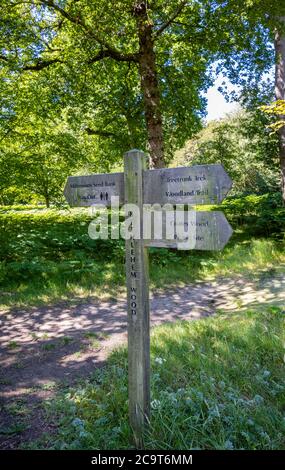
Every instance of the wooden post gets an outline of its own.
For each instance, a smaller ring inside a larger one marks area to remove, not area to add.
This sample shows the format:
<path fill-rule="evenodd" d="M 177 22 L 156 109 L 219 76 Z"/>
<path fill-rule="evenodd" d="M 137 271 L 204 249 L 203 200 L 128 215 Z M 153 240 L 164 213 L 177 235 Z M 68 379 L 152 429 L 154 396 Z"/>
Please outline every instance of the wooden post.
<path fill-rule="evenodd" d="M 137 448 L 143 448 L 143 434 L 150 415 L 150 346 L 149 301 L 148 252 L 146 246 L 181 248 L 181 243 L 173 233 L 173 241 L 162 237 L 161 241 L 154 238 L 143 240 L 143 204 L 206 204 L 222 201 L 232 186 L 232 181 L 221 165 L 199 165 L 183 168 L 146 170 L 146 158 L 143 152 L 135 149 L 124 155 L 124 173 L 99 174 L 82 176 L 70 176 L 65 184 L 64 195 L 71 206 L 80 207 L 102 205 L 111 206 L 111 197 L 116 196 L 122 202 L 136 205 L 126 211 L 127 220 L 131 214 L 133 219 L 138 216 L 139 233 L 135 228 L 132 238 L 126 241 L 126 262 L 128 313 L 128 366 L 129 388 L 129 409 L 130 423 L 134 433 Z M 221 250 L 232 235 L 232 229 L 221 212 L 196 212 L 193 220 L 188 220 L 185 224 L 191 232 L 187 249 Z"/>
<path fill-rule="evenodd" d="M 129 411 L 130 423 L 134 433 L 137 448 L 143 448 L 143 433 L 145 426 L 149 420 L 150 408 L 150 337 L 149 314 L 149 288 L 148 265 L 148 249 L 144 246 L 143 233 L 143 187 L 142 182 L 143 172 L 146 168 L 146 157 L 144 153 L 138 150 L 132 150 L 125 154 L 124 161 L 125 203 L 136 204 L 140 212 L 140 231 L 141 235 L 140 239 L 134 239 L 126 240 L 126 265 L 127 287 L 128 309 L 128 366 L 129 388 Z M 130 216 L 129 212 L 126 216 Z"/>

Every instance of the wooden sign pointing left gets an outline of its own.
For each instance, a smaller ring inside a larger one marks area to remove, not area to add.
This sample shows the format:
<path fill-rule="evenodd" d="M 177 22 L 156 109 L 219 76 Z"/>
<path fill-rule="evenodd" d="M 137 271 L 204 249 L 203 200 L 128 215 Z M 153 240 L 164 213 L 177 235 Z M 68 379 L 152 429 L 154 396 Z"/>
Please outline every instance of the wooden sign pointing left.
<path fill-rule="evenodd" d="M 64 191 L 64 195 L 70 206 L 75 207 L 89 206 L 103 204 L 106 206 L 111 206 L 111 197 L 115 196 L 119 197 L 122 203 L 124 200 L 124 173 L 110 173 L 106 174 L 97 174 L 82 176 L 69 176 Z"/>

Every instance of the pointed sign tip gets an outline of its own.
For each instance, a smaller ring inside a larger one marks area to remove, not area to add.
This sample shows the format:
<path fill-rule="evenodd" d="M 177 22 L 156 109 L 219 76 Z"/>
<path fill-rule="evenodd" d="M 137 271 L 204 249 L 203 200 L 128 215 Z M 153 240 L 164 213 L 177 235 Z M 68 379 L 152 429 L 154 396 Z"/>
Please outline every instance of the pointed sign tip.
<path fill-rule="evenodd" d="M 142 150 L 138 149 L 133 149 L 125 153 L 125 156 L 131 157 L 132 156 L 135 154 L 144 154 L 144 152 Z"/>

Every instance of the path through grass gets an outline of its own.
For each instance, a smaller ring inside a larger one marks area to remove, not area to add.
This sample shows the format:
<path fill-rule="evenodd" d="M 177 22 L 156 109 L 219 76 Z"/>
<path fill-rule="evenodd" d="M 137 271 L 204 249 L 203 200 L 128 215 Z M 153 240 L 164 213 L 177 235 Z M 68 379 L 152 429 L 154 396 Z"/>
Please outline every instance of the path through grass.
<path fill-rule="evenodd" d="M 285 344 L 284 311 L 276 307 L 262 308 L 257 311 L 229 315 L 221 314 L 214 317 L 194 322 L 179 322 L 158 327 L 152 331 L 151 342 L 152 372 L 151 378 L 152 404 L 151 426 L 145 437 L 145 448 L 153 449 L 285 449 L 285 443 L 285 383 L 284 364 Z M 46 405 L 47 419 L 59 428 L 57 434 L 43 436 L 41 440 L 27 446 L 30 448 L 73 449 L 124 449 L 133 447 L 132 435 L 128 424 L 127 391 L 127 354 L 125 348 L 112 353 L 107 366 L 95 372 L 91 380 L 83 381 L 76 387 L 65 390 Z"/>

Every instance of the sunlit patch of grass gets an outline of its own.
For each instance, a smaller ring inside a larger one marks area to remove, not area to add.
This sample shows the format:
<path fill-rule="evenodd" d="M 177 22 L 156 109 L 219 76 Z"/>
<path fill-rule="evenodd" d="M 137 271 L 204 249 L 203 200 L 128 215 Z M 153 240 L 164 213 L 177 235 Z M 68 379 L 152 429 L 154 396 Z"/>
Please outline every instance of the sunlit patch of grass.
<path fill-rule="evenodd" d="M 93 338 L 100 339 L 107 339 L 109 335 L 107 333 L 103 332 L 98 333 L 91 331 L 84 333 L 84 337 L 88 339 L 95 339 Z"/>
<path fill-rule="evenodd" d="M 85 339 L 88 343 L 88 347 L 92 349 L 96 349 L 100 348 L 101 344 L 100 341 L 107 339 L 109 335 L 108 334 L 103 332 L 97 333 L 91 331 L 84 333 L 84 335 L 83 335 Z"/>
<path fill-rule="evenodd" d="M 226 275 L 234 273 L 239 274 L 249 274 L 254 271 L 274 267 L 279 266 L 285 263 L 285 253 L 284 246 L 276 244 L 273 240 L 267 239 L 252 240 L 242 243 L 238 243 L 230 249 L 225 249 L 225 251 L 219 254 L 215 262 L 209 264 L 204 266 L 204 275 Z"/>
<path fill-rule="evenodd" d="M 97 350 L 96 349 L 100 348 L 100 341 L 98 339 L 92 338 L 93 339 L 89 339 L 88 343 L 88 347 L 91 349 Z"/>
<path fill-rule="evenodd" d="M 171 324 L 165 324 L 152 330 L 151 341 L 151 424 L 144 436 L 145 449 L 285 449 L 284 439 L 285 427 L 284 415 L 285 397 L 284 351 L 285 337 L 284 313 L 277 307 L 264 308 L 260 305 L 259 311 L 250 311 L 228 315 L 223 313 L 204 320 L 192 322 L 183 321 Z M 128 422 L 127 353 L 126 348 L 120 348 L 112 353 L 105 368 L 96 370 L 92 378 L 62 392 L 46 405 L 47 421 L 51 416 L 57 420 L 58 432 L 54 435 L 45 435 L 42 440 L 29 444 L 27 448 L 76 449 L 125 449 L 134 447 L 132 435 Z"/>
<path fill-rule="evenodd" d="M 5 410 L 10 414 L 17 416 L 26 416 L 30 414 L 31 412 L 30 408 L 26 405 L 25 401 L 21 400 L 15 400 L 17 401 L 13 401 L 5 406 Z"/>
<path fill-rule="evenodd" d="M 276 268 L 285 272 L 285 249 L 284 244 L 279 244 L 270 239 L 247 239 L 241 241 L 237 240 L 233 242 L 221 252 L 191 252 L 184 257 L 171 260 L 165 265 L 153 264 L 151 267 L 151 282 L 154 287 L 161 287 L 172 284 L 181 285 L 198 280 L 214 278 L 220 276 L 226 276 L 241 275 L 250 276 L 256 273 L 260 270 Z"/>
<path fill-rule="evenodd" d="M 56 389 L 57 387 L 58 389 L 58 384 L 54 381 L 50 381 L 48 382 L 43 383 L 38 387 L 41 389 L 47 391 L 51 391 Z"/>

